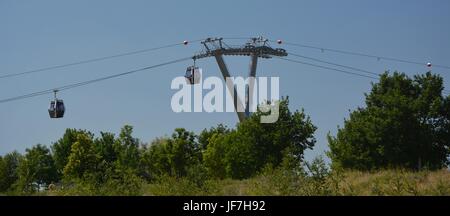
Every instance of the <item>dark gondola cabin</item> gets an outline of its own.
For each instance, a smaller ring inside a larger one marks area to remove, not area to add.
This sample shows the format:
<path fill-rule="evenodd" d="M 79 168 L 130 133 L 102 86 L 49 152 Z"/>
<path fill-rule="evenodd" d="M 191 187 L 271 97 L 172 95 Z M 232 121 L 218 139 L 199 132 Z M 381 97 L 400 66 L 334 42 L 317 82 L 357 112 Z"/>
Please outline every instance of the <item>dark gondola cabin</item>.
<path fill-rule="evenodd" d="M 193 66 L 189 66 L 186 70 L 186 72 L 185 76 L 187 84 L 191 85 L 200 83 L 201 77 L 201 69 L 197 67 Z"/>
<path fill-rule="evenodd" d="M 52 118 L 61 118 L 64 116 L 65 108 L 63 101 L 64 100 L 57 99 L 53 101 L 51 101 L 50 106 L 48 110 L 51 119 Z"/>
<path fill-rule="evenodd" d="M 59 99 L 57 99 L 56 95 L 58 91 L 59 90 L 54 90 L 54 100 L 50 102 L 50 106 L 48 110 L 50 118 L 61 118 L 63 117 L 65 112 L 65 108 L 63 100 Z"/>

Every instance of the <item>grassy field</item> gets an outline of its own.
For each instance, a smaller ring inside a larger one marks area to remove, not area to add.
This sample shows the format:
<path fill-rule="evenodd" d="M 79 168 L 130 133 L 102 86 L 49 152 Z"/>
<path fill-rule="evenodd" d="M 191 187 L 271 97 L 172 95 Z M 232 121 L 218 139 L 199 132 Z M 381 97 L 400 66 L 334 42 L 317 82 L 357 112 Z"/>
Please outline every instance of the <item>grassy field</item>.
<path fill-rule="evenodd" d="M 450 195 L 450 170 L 412 172 L 403 170 L 388 170 L 369 173 L 368 172 L 350 171 L 328 173 L 327 175 L 314 176 L 296 175 L 292 173 L 279 170 L 270 170 L 250 179 L 240 180 L 225 179 L 221 180 L 194 180 L 185 178 L 163 177 L 152 183 L 146 183 L 142 182 L 126 187 L 119 188 L 112 186 L 99 187 L 95 188 L 91 186 L 77 186 L 70 189 L 57 189 L 53 191 L 44 192 L 44 195 L 145 195 L 149 196 L 170 195 L 281 195 L 285 196 L 296 195 L 309 196 L 314 195 L 325 196 L 329 195 L 336 196 L 348 195 L 355 196 L 390 196 L 405 195 L 412 196 L 417 195 L 421 196 L 426 195 Z"/>
<path fill-rule="evenodd" d="M 339 195 L 414 195 L 450 195 L 450 172 L 446 170 L 430 172 L 426 171 L 420 172 L 411 172 L 390 170 L 371 173 L 367 173 L 352 171 L 341 173 L 334 173 L 322 179 L 315 179 L 311 177 L 301 177 L 290 175 L 286 175 L 279 171 L 275 171 L 268 173 L 246 180 L 219 180 L 207 181 L 200 187 L 185 179 L 167 179 L 163 182 L 145 185 L 143 192 L 146 195 Z"/>

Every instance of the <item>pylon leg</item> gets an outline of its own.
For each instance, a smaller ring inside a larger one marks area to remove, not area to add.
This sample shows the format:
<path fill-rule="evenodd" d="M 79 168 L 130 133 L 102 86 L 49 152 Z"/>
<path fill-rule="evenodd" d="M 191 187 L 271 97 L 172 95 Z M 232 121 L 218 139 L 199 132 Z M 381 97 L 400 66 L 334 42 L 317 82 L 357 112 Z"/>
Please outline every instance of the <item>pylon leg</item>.
<path fill-rule="evenodd" d="M 230 76 L 228 69 L 223 58 L 222 54 L 219 53 L 214 55 L 220 69 L 225 81 L 230 94 L 233 97 L 234 107 L 237 114 L 240 122 L 244 121 L 246 117 L 244 110 L 244 108 L 242 102 L 237 93 L 237 90 L 233 82 L 227 82 L 227 78 L 231 77 Z"/>
<path fill-rule="evenodd" d="M 256 76 L 256 72 L 258 60 L 258 56 L 256 54 L 252 54 L 251 57 L 251 61 L 250 63 L 248 84 L 246 88 L 246 94 L 245 98 L 246 102 L 246 111 L 245 113 L 248 118 L 250 115 L 250 107 L 254 106 L 253 105 L 254 87 L 254 85 Z"/>

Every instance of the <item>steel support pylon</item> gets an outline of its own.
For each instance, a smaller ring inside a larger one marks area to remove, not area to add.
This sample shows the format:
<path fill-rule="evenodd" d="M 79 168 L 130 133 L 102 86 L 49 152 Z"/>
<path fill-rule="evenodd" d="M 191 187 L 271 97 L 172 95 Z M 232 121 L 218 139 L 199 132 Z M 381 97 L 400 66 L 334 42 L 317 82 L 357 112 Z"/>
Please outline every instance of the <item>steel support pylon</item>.
<path fill-rule="evenodd" d="M 243 46 L 235 47 L 237 46 L 229 46 L 222 41 L 222 38 L 208 38 L 201 43 L 205 46 L 205 50 L 197 55 L 193 56 L 193 60 L 209 57 L 215 57 L 216 60 L 230 94 L 233 98 L 234 108 L 238 116 L 240 123 L 250 116 L 250 109 L 254 106 L 253 102 L 254 98 L 255 83 L 258 58 L 264 58 L 268 59 L 274 56 L 287 56 L 287 52 L 283 49 L 279 48 L 274 49 L 267 44 L 268 40 L 261 37 L 253 38 Z M 230 78 L 230 74 L 223 58 L 224 55 L 235 56 L 250 56 L 250 63 L 248 81 L 247 85 L 245 87 L 245 101 L 241 101 L 235 85 Z"/>

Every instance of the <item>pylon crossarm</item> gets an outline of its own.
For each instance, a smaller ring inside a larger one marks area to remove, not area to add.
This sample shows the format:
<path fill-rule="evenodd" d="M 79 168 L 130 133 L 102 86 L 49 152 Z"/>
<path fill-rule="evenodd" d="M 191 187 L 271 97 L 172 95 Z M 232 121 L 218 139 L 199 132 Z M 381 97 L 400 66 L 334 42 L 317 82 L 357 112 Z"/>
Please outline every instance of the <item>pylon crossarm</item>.
<path fill-rule="evenodd" d="M 220 54 L 230 56 L 250 56 L 255 55 L 258 57 L 267 59 L 272 57 L 273 56 L 278 56 L 280 57 L 287 56 L 287 52 L 284 49 L 278 48 L 275 49 L 268 46 L 252 47 L 254 46 L 245 46 L 247 47 L 239 48 L 222 48 L 211 50 L 207 50 L 200 54 L 193 56 L 198 59 L 212 57 L 218 54 Z"/>

